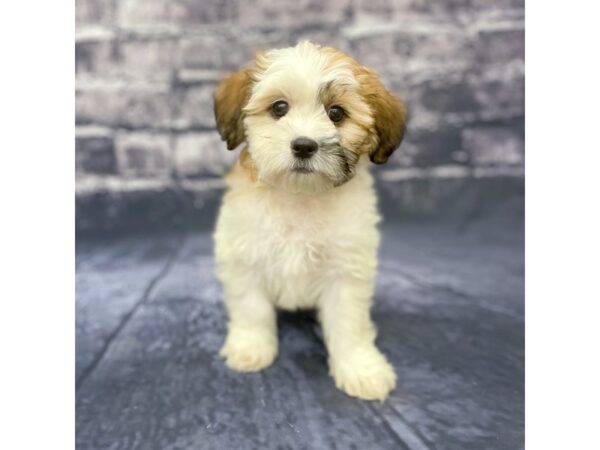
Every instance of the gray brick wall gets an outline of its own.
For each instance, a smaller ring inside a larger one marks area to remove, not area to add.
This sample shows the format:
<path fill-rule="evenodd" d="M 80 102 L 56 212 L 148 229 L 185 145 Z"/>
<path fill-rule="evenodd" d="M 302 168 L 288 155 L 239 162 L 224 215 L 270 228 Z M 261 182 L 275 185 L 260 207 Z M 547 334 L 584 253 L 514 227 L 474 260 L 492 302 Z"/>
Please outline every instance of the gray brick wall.
<path fill-rule="evenodd" d="M 218 139 L 212 113 L 212 91 L 219 76 L 248 62 L 256 49 L 287 46 L 305 38 L 343 50 L 379 72 L 385 83 L 405 100 L 409 113 L 408 135 L 388 164 L 376 170 L 378 178 L 392 182 L 416 171 L 422 177 L 445 173 L 450 166 L 455 174 L 489 173 L 521 173 L 523 165 L 524 73 L 524 0 L 277 0 L 76 0 L 76 167 L 78 191 L 89 193 L 109 185 L 118 190 L 138 186 L 181 185 L 190 181 L 218 179 L 235 158 Z"/>

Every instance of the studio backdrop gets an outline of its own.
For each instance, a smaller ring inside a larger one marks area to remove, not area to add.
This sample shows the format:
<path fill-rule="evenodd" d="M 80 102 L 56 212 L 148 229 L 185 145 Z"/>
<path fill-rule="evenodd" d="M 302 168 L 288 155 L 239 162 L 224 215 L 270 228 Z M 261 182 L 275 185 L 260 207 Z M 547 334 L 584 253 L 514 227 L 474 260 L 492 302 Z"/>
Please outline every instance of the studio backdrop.
<path fill-rule="evenodd" d="M 256 50 L 289 46 L 306 39 L 342 50 L 379 73 L 387 88 L 398 94 L 406 104 L 409 118 L 405 140 L 388 163 L 374 170 L 381 193 L 392 200 L 396 209 L 406 216 L 421 216 L 460 211 L 463 215 L 512 198 L 522 190 L 524 150 L 524 13 L 522 0 L 460 0 L 440 1 L 418 0 L 284 0 L 76 0 L 76 146 L 77 230 L 87 232 L 169 226 L 190 218 L 211 227 L 223 186 L 222 177 L 236 158 L 236 153 L 227 151 L 215 129 L 212 96 L 218 78 L 250 62 Z"/>

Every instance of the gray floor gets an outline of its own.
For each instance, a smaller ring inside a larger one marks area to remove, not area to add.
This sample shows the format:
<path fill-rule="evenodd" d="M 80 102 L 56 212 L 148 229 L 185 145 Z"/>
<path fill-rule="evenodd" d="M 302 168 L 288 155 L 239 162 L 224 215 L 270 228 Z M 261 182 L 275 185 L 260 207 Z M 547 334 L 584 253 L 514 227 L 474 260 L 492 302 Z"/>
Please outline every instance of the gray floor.
<path fill-rule="evenodd" d="M 524 434 L 524 365 L 523 244 L 521 228 L 492 218 L 475 225 L 396 223 L 384 226 L 379 276 L 373 315 L 379 330 L 378 342 L 398 372 L 398 388 L 385 403 L 358 401 L 336 390 L 327 372 L 326 356 L 317 326 L 309 314 L 283 315 L 280 319 L 280 353 L 274 365 L 261 373 L 242 375 L 229 371 L 217 355 L 224 336 L 225 324 L 220 288 L 213 275 L 210 234 L 206 232 L 184 232 L 124 238 L 79 239 L 77 245 L 77 377 L 77 449 L 376 449 L 380 448 L 421 449 L 522 449 Z"/>

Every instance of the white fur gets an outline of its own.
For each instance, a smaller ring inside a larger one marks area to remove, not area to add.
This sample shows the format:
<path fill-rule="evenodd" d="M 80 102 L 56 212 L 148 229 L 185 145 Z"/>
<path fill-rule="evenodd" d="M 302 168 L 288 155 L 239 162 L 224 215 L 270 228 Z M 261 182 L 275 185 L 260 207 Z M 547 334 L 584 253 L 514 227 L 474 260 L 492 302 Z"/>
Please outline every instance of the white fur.
<path fill-rule="evenodd" d="M 330 372 L 337 387 L 358 398 L 383 400 L 394 387 L 396 378 L 394 370 L 374 344 L 376 333 L 370 314 L 377 262 L 376 256 L 379 238 L 376 226 L 379 219 L 367 154 L 360 157 L 352 178 L 338 185 L 339 168 L 324 154 L 310 161 L 316 173 L 308 174 L 291 173 L 290 168 L 294 163 L 289 144 L 297 136 L 307 136 L 319 141 L 327 139 L 343 140 L 353 135 L 353 129 L 337 130 L 316 100 L 319 85 L 331 78 L 344 79 L 352 88 L 359 89 L 350 71 L 341 66 L 324 73 L 325 60 L 312 44 L 301 44 L 295 48 L 273 51 L 266 55 L 267 69 L 254 87 L 247 109 L 249 114 L 245 121 L 249 151 L 258 173 L 258 180 L 240 176 L 230 177 L 228 191 L 222 204 L 214 237 L 218 275 L 224 287 L 226 307 L 229 315 L 228 334 L 221 353 L 230 368 L 240 371 L 257 371 L 269 366 L 277 356 L 276 308 L 295 310 L 302 308 L 317 308 L 329 355 Z M 265 96 L 273 100 L 284 98 L 290 102 L 290 113 L 277 121 L 268 115 L 253 111 Z M 369 113 L 359 108 L 356 114 Z"/>

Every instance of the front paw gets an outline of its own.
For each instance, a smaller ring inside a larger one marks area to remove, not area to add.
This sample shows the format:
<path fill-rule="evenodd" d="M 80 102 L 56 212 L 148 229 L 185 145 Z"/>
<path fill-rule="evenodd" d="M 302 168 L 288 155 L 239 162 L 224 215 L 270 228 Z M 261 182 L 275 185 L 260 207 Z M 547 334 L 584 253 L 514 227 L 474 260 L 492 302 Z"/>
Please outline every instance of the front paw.
<path fill-rule="evenodd" d="M 225 343 L 221 349 L 220 354 L 225 360 L 226 365 L 231 369 L 242 372 L 254 372 L 259 371 L 271 365 L 277 354 L 277 337 L 275 332 L 261 327 L 248 327 L 230 326 Z"/>
<path fill-rule="evenodd" d="M 385 400 L 389 393 L 396 387 L 396 375 L 394 370 L 383 354 L 375 347 L 370 347 L 365 349 L 347 351 L 342 354 L 330 355 L 330 372 L 335 381 L 336 387 L 342 390 L 351 396 L 366 400 Z"/>

